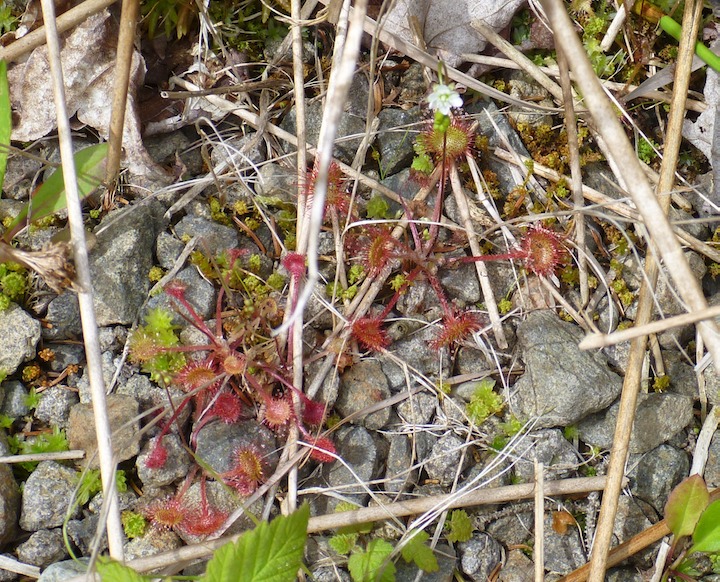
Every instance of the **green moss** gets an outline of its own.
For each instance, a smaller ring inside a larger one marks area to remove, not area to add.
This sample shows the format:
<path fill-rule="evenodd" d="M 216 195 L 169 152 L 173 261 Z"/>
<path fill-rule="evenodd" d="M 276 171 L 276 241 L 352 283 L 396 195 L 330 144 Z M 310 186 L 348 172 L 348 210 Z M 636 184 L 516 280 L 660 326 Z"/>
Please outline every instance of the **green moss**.
<path fill-rule="evenodd" d="M 479 382 L 472 395 L 470 400 L 466 406 L 466 411 L 471 421 L 478 426 L 480 425 L 491 416 L 498 413 L 502 410 L 504 403 L 501 395 L 494 392 L 495 380 L 491 379 L 485 379 Z"/>

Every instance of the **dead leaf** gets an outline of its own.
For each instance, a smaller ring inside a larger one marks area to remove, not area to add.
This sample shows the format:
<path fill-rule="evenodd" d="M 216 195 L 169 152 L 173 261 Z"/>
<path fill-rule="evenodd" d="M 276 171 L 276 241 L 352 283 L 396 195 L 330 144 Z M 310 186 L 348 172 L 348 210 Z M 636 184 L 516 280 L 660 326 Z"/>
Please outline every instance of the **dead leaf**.
<path fill-rule="evenodd" d="M 501 3 L 490 0 L 456 0 L 449 2 L 442 0 L 398 0 L 383 21 L 385 28 L 390 32 L 401 37 L 405 41 L 415 43 L 415 37 L 411 23 L 417 23 L 428 51 L 434 53 L 449 66 L 456 67 L 463 62 L 462 54 L 476 54 L 483 51 L 488 41 L 469 24 L 475 20 L 481 20 L 498 32 L 506 27 L 516 12 L 525 4 L 527 0 L 511 0 Z"/>
<path fill-rule="evenodd" d="M 103 138 L 107 139 L 110 120 L 117 34 L 117 27 L 108 10 L 103 11 L 90 17 L 76 28 L 64 39 L 61 55 L 68 113 L 98 131 Z M 26 61 L 15 65 L 7 72 L 14 115 L 13 141 L 32 141 L 43 137 L 56 129 L 57 125 L 47 48 L 43 46 L 34 50 Z M 124 164 L 128 166 L 133 176 L 161 180 L 167 176 L 145 150 L 141 138 L 135 98 L 136 90 L 143 82 L 145 66 L 141 56 L 136 50 L 133 55 L 128 99 L 123 136 Z"/>
<path fill-rule="evenodd" d="M 573 516 L 568 512 L 564 510 L 556 511 L 552 513 L 552 528 L 557 534 L 564 535 L 567 533 L 568 527 L 574 527 L 578 524 Z"/>

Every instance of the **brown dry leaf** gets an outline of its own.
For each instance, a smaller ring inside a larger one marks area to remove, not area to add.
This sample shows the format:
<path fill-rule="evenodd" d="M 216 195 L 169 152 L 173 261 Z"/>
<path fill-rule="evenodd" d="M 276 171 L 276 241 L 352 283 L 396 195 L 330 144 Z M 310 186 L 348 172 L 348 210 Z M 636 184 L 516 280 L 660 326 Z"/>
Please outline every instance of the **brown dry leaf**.
<path fill-rule="evenodd" d="M 552 527 L 555 532 L 561 535 L 565 535 L 567 533 L 568 527 L 575 527 L 577 523 L 574 517 L 567 511 L 562 510 L 560 511 L 556 511 L 552 513 L 553 522 L 552 523 Z"/>
<path fill-rule="evenodd" d="M 455 67 L 463 61 L 461 55 L 465 53 L 474 54 L 484 51 L 487 41 L 469 24 L 475 20 L 481 20 L 498 32 L 506 27 L 516 12 L 525 4 L 527 0 L 511 0 L 499 3 L 493 0 L 456 0 L 449 2 L 442 0 L 398 0 L 383 21 L 385 28 L 390 32 L 399 36 L 407 42 L 416 43 L 412 22 L 416 23 L 429 52 L 433 53 L 450 66 Z"/>
<path fill-rule="evenodd" d="M 103 138 L 107 139 L 110 119 L 115 65 L 115 48 L 117 40 L 117 25 L 108 11 L 103 11 L 90 17 L 70 33 L 64 40 L 61 51 L 68 115 L 75 115 L 83 123 L 97 130 Z M 43 46 L 34 50 L 26 61 L 13 66 L 7 73 L 14 116 L 13 140 L 30 141 L 41 138 L 54 130 L 57 126 L 50 69 L 47 48 Z M 124 162 L 130 169 L 132 175 L 161 180 L 166 175 L 147 153 L 142 143 L 135 99 L 136 88 L 143 82 L 145 67 L 143 59 L 137 51 L 133 55 L 128 99 L 123 136 Z"/>

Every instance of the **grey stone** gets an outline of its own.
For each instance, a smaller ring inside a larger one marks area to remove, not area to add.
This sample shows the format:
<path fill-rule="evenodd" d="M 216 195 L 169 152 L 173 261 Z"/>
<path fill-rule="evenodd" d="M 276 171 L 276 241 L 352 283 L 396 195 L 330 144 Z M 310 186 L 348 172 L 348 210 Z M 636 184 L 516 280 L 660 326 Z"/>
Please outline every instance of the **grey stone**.
<path fill-rule="evenodd" d="M 418 106 L 407 110 L 395 108 L 383 108 L 378 114 L 379 125 L 376 142 L 380 157 L 379 163 L 381 175 L 388 176 L 410 165 L 415 153 L 413 148 L 417 131 L 417 125 L 422 119 L 422 115 Z"/>
<path fill-rule="evenodd" d="M 68 425 L 71 408 L 79 402 L 79 398 L 77 394 L 65 386 L 59 385 L 46 389 L 42 394 L 35 410 L 34 415 L 37 419 L 50 425 L 65 429 Z"/>
<path fill-rule="evenodd" d="M 532 507 L 524 506 L 514 507 L 510 515 L 503 515 L 495 520 L 486 527 L 486 532 L 504 546 L 510 547 L 528 543 L 532 536 L 534 521 L 534 514 Z"/>
<path fill-rule="evenodd" d="M 260 169 L 258 176 L 258 180 L 255 186 L 255 190 L 258 195 L 263 197 L 263 202 L 267 205 L 273 206 L 288 205 L 293 205 L 297 204 L 298 178 L 295 170 L 276 163 L 266 163 Z"/>
<path fill-rule="evenodd" d="M 106 397 L 106 407 L 112 438 L 113 452 L 115 459 L 119 462 L 130 459 L 137 455 L 139 451 L 140 428 L 138 416 L 139 407 L 136 400 L 126 395 L 111 394 Z M 67 433 L 69 446 L 73 449 L 81 449 L 86 451 L 86 456 L 83 461 L 85 466 L 92 468 L 99 468 L 99 459 L 95 453 L 97 446 L 95 427 L 95 421 L 92 404 L 80 403 L 71 408 Z"/>
<path fill-rule="evenodd" d="M 107 390 L 110 386 L 116 371 L 116 365 L 114 353 L 106 351 L 101 354 L 101 358 L 102 372 L 104 384 Z M 92 395 L 90 387 L 89 371 L 87 367 L 83 370 L 83 375 L 78 381 L 77 385 L 80 402 L 87 404 L 92 401 Z"/>
<path fill-rule="evenodd" d="M 525 373 L 516 384 L 511 403 L 527 418 L 537 418 L 536 426 L 540 428 L 572 425 L 590 414 L 605 409 L 619 394 L 622 387 L 622 379 L 609 369 L 603 355 L 580 351 L 577 346 L 583 335 L 582 331 L 574 325 L 562 321 L 552 311 L 538 311 L 531 314 L 518 328 L 518 342 L 525 365 Z"/>
<path fill-rule="evenodd" d="M 124 545 L 123 552 L 125 560 L 131 560 L 151 556 L 180 548 L 183 544 L 182 540 L 175 532 L 162 528 L 150 527 L 142 537 L 132 539 Z"/>
<path fill-rule="evenodd" d="M 193 147 L 193 143 L 180 129 L 161 135 L 143 135 L 143 142 L 151 158 L 159 164 L 170 167 L 176 166 L 178 156 L 181 162 L 186 168 L 187 172 L 191 177 L 203 173 L 204 162 L 199 148 Z"/>
<path fill-rule="evenodd" d="M 534 459 L 543 463 L 547 479 L 561 479 L 567 477 L 582 461 L 577 450 L 564 437 L 560 429 L 546 429 L 533 432 L 528 437 L 531 443 L 528 451 L 523 444 L 523 454 L 517 461 L 514 467 L 516 477 L 525 482 L 532 482 L 534 478 Z"/>
<path fill-rule="evenodd" d="M 185 298 L 193 307 L 201 319 L 207 319 L 214 314 L 216 299 L 215 289 L 213 285 L 202 277 L 200 275 L 195 267 L 187 267 L 179 272 L 175 278 L 186 285 Z M 186 309 L 163 292 L 150 298 L 147 303 L 144 312 L 145 314 L 152 309 L 161 308 L 173 313 L 173 324 L 183 326 L 188 325 L 186 320 L 182 318 L 181 313 L 189 315 Z"/>
<path fill-rule="evenodd" d="M 669 393 L 639 394 L 638 402 L 629 449 L 631 453 L 644 453 L 669 440 L 689 425 L 693 417 L 693 399 L 677 394 Z M 577 425 L 581 441 L 608 450 L 612 444 L 619 403 L 615 403 L 608 409 L 583 419 Z"/>
<path fill-rule="evenodd" d="M 652 505 L 658 514 L 663 514 L 665 504 L 672 489 L 689 473 L 690 463 L 687 453 L 669 445 L 663 444 L 648 452 L 639 459 L 637 465 L 631 457 L 628 464 L 632 468 L 628 475 L 631 480 L 631 491 L 634 496 Z"/>
<path fill-rule="evenodd" d="M 544 560 L 546 569 L 554 573 L 565 574 L 583 565 L 588 560 L 578 528 L 569 527 L 562 535 L 553 529 L 553 518 L 550 514 L 544 517 Z"/>
<path fill-rule="evenodd" d="M 178 388 L 170 386 L 166 389 L 154 384 L 146 375 L 136 374 L 119 383 L 116 393 L 128 395 L 138 402 L 145 423 L 161 412 L 167 412 L 167 419 L 189 396 Z M 184 406 L 177 416 L 170 430 L 175 433 L 182 431 L 191 413 L 191 406 Z M 164 422 L 160 422 L 151 427 L 145 427 L 149 435 L 154 436 L 160 432 Z"/>
<path fill-rule="evenodd" d="M 64 582 L 69 579 L 85 574 L 87 571 L 90 558 L 80 558 L 76 560 L 67 560 L 52 564 L 45 569 L 38 580 L 38 582 Z"/>
<path fill-rule="evenodd" d="M 388 434 L 386 437 L 389 443 L 389 447 L 387 456 L 384 489 L 389 493 L 401 493 L 410 490 L 417 482 L 417 478 L 418 470 L 411 467 L 418 461 L 418 457 L 413 455 L 413 444 L 411 439 L 411 435 L 395 434 Z"/>
<path fill-rule="evenodd" d="M 508 556 L 506 561 L 499 573 L 497 577 L 497 582 L 527 582 L 533 579 L 534 566 L 532 561 L 520 550 L 515 549 L 508 552 Z"/>
<path fill-rule="evenodd" d="M 462 464 L 467 464 L 470 459 L 466 450 L 463 456 L 463 451 L 466 447 L 465 441 L 452 433 L 448 433 L 438 439 L 432 449 L 430 456 L 424 464 L 424 468 L 430 480 L 436 480 L 442 485 L 451 485 L 458 474 L 458 471 L 462 472 Z"/>
<path fill-rule="evenodd" d="M 122 326 L 115 326 L 111 327 L 103 327 L 98 329 L 98 339 L 100 346 L 101 352 L 107 352 L 109 351 L 115 353 L 121 352 L 125 345 L 128 337 L 128 329 Z"/>
<path fill-rule="evenodd" d="M 325 403 L 329 409 L 333 407 L 339 394 L 340 378 L 335 366 L 326 374 L 322 382 L 311 392 L 309 387 L 313 386 L 318 373 L 322 366 L 322 361 L 316 360 L 305 366 L 306 379 L 305 384 L 308 388 L 307 396 L 315 400 Z"/>
<path fill-rule="evenodd" d="M 77 296 L 74 292 L 67 290 L 50 301 L 48 305 L 45 319 L 48 325 L 42 331 L 43 338 L 47 340 L 53 340 L 74 339 L 80 337 L 82 333 L 82 329 L 79 306 Z"/>
<path fill-rule="evenodd" d="M 66 527 L 68 535 L 70 539 L 83 555 L 89 555 L 93 550 L 95 543 L 98 526 L 98 515 L 94 514 L 80 519 L 69 520 Z M 108 547 L 107 536 L 104 531 L 102 538 L 98 546 L 99 552 L 106 552 Z"/>
<path fill-rule="evenodd" d="M 228 424 L 218 421 L 210 422 L 198 431 L 197 438 L 196 454 L 199 460 L 216 473 L 221 474 L 232 470 L 234 466 L 234 456 L 239 448 L 251 446 L 256 448 L 264 462 L 266 467 L 265 472 L 266 477 L 270 476 L 274 470 L 279 458 L 274 433 L 256 421 L 251 420 Z"/>
<path fill-rule="evenodd" d="M 71 504 L 79 473 L 54 461 L 41 461 L 26 481 L 23 493 L 20 519 L 19 523 L 22 529 L 30 532 L 45 528 L 59 527 L 63 524 Z M 70 517 L 74 518 L 79 516 L 80 508 L 76 507 L 70 511 Z"/>
<path fill-rule="evenodd" d="M 162 268 L 169 270 L 175 266 L 175 263 L 180 256 L 186 245 L 170 233 L 164 231 L 158 234 L 156 241 L 156 254 L 158 262 Z"/>
<path fill-rule="evenodd" d="M 227 163 L 229 168 L 234 171 L 239 172 L 250 170 L 254 171 L 254 166 L 265 161 L 265 153 L 263 150 L 264 141 L 262 139 L 258 140 L 255 133 L 250 133 L 246 135 L 221 141 L 214 145 L 211 154 L 211 162 L 215 167 L 222 162 Z M 254 147 L 248 149 L 248 146 L 254 141 Z"/>
<path fill-rule="evenodd" d="M 396 410 L 402 421 L 408 425 L 413 426 L 424 425 L 430 422 L 436 410 L 437 402 L 436 396 L 423 392 L 409 395 L 409 397 L 396 405 Z"/>
<path fill-rule="evenodd" d="M 18 304 L 12 303 L 0 316 L 0 336 L 2 340 L 0 344 L 0 369 L 8 375 L 12 374 L 19 368 L 22 363 L 34 358 L 36 354 L 36 348 L 41 336 L 41 329 L 40 322 L 30 316 Z"/>
<path fill-rule="evenodd" d="M 106 326 L 116 324 L 128 325 L 135 321 L 146 298 L 150 283 L 148 274 L 153 264 L 153 255 L 156 233 L 160 228 L 160 220 L 153 211 L 155 205 L 139 204 L 108 216 L 98 229 L 97 242 L 90 254 L 90 267 L 93 281 L 94 303 L 98 326 Z"/>
<path fill-rule="evenodd" d="M 351 582 L 352 579 L 347 572 L 335 566 L 322 566 L 311 570 L 312 580 L 319 582 Z"/>
<path fill-rule="evenodd" d="M 460 306 L 468 306 L 479 302 L 482 297 L 475 265 L 471 263 L 465 263 L 453 268 L 441 269 L 438 273 L 442 286 L 445 290 L 450 298 L 456 300 Z"/>
<path fill-rule="evenodd" d="M 335 462 L 323 465 L 322 470 L 327 486 L 335 488 L 342 494 L 343 498 L 361 505 L 367 500 L 368 495 L 364 484 L 373 479 L 378 463 L 378 448 L 370 433 L 364 428 L 360 426 L 348 426 L 339 430 L 335 442 L 337 453 L 346 463 Z M 332 512 L 339 501 L 334 498 L 325 498 L 318 503 L 320 509 L 324 501 L 327 505 L 323 512 Z"/>
<path fill-rule="evenodd" d="M 454 572 L 457 566 L 457 558 L 454 550 L 450 548 L 447 544 L 441 543 L 436 546 L 434 550 L 435 555 L 438 562 L 438 570 L 434 572 L 422 572 L 422 582 L 452 582 L 454 579 Z M 417 578 L 421 571 L 415 564 L 400 560 L 396 565 L 397 569 L 395 578 L 396 582 L 414 582 Z"/>
<path fill-rule="evenodd" d="M 12 418 L 18 418 L 27 415 L 30 410 L 26 403 L 29 392 L 21 382 L 16 380 L 7 380 L 0 387 L 0 396 L 4 390 L 4 398 L 2 401 L 2 408 L 0 408 L 0 412 Z"/>
<path fill-rule="evenodd" d="M 708 460 L 705 468 L 704 477 L 709 488 L 713 489 L 714 488 L 720 487 L 720 434 L 715 432 L 711 440 L 708 455 Z"/>
<path fill-rule="evenodd" d="M 639 499 L 623 495 L 618 499 L 618 506 L 613 528 L 613 538 L 620 545 L 659 521 L 659 517 L 650 505 Z M 653 546 L 633 555 L 630 562 L 648 569 L 654 562 L 653 556 L 657 551 L 657 546 Z"/>
<path fill-rule="evenodd" d="M 18 559 L 22 562 L 36 566 L 40 568 L 44 568 L 67 557 L 67 551 L 63 540 L 62 531 L 58 529 L 41 529 L 33 534 L 17 548 Z"/>
<path fill-rule="evenodd" d="M 136 462 L 137 473 L 144 486 L 155 487 L 162 487 L 186 476 L 189 472 L 192 460 L 190 456 L 183 446 L 178 436 L 174 434 L 168 434 L 163 437 L 162 445 L 167 451 L 167 459 L 163 467 L 156 468 L 147 466 L 146 461 L 156 444 L 156 438 L 149 441 L 138 456 Z"/>
<path fill-rule="evenodd" d="M 439 369 L 450 369 L 450 359 L 447 350 L 438 351 L 431 348 L 430 343 L 435 337 L 436 331 L 430 327 L 425 327 L 407 337 L 394 342 L 390 347 L 389 351 L 400 361 L 404 362 L 411 368 L 428 377 L 434 377 Z M 402 369 L 388 358 L 379 358 L 384 372 L 390 381 L 393 392 L 405 387 L 406 377 Z"/>
<path fill-rule="evenodd" d="M 486 582 L 497 565 L 502 562 L 503 548 L 499 543 L 486 533 L 475 533 L 469 541 L 458 543 L 458 548 L 460 556 L 460 565 L 463 572 L 468 578 L 474 582 Z"/>
<path fill-rule="evenodd" d="M 50 367 L 52 371 L 60 373 L 71 365 L 75 365 L 79 366 L 85 362 L 85 353 L 84 346 L 79 344 L 69 344 L 60 343 L 56 344 L 49 344 L 48 347 L 52 349 L 54 353 L 54 358 L 50 363 Z"/>
<path fill-rule="evenodd" d="M 374 360 L 362 360 L 353 366 L 341 376 L 341 382 L 339 394 L 335 404 L 336 410 L 345 418 L 351 417 L 350 422 L 354 424 L 360 424 L 370 429 L 380 429 L 386 425 L 390 417 L 391 407 L 387 405 L 381 409 L 366 415 L 358 414 L 367 408 L 382 402 L 390 397 L 390 392 L 387 379 L 383 372 L 381 364 Z"/>
<path fill-rule="evenodd" d="M 186 237 L 191 237 L 196 236 L 200 239 L 200 243 L 197 248 L 203 252 L 207 250 L 214 256 L 221 252 L 233 249 L 238 248 L 239 244 L 239 238 L 235 229 L 220 224 L 204 218 L 191 216 L 188 215 L 182 218 L 175 227 L 175 234 L 182 240 Z"/>
<path fill-rule="evenodd" d="M 344 109 L 344 113 L 337 124 L 335 146 L 333 150 L 333 156 L 348 164 L 352 163 L 354 156 L 360 145 L 366 129 L 368 82 L 364 75 L 355 75 L 349 93 L 349 97 Z M 307 103 L 305 112 L 306 124 L 306 139 L 308 143 L 315 146 L 317 145 L 324 109 L 323 103 L 317 100 Z M 285 116 L 280 125 L 281 128 L 295 135 L 296 131 L 296 111 L 294 106 Z M 286 153 L 290 152 L 291 148 L 283 143 Z"/>
<path fill-rule="evenodd" d="M 635 569 L 629 568 L 614 568 L 606 572 L 605 578 L 606 582 L 644 582 L 645 579 L 642 574 Z"/>
<path fill-rule="evenodd" d="M 16 533 L 21 500 L 20 490 L 9 465 L 5 464 L 0 464 L 0 547 L 11 541 Z M 7 442 L 2 434 L 2 441 Z"/>

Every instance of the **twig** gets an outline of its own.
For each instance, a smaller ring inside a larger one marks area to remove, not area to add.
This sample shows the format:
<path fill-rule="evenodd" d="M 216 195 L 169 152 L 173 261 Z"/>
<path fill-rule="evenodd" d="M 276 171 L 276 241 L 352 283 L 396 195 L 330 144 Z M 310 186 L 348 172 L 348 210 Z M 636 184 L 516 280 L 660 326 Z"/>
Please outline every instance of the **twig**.
<path fill-rule="evenodd" d="M 607 563 L 608 568 L 613 567 L 623 562 L 671 533 L 665 519 L 655 524 L 624 542 L 611 550 L 608 556 Z M 558 582 L 583 582 L 588 579 L 590 565 L 586 564 L 557 581 Z M 710 495 L 710 503 L 720 499 L 720 488 L 712 491 Z"/>
<path fill-rule="evenodd" d="M 109 548 L 111 557 L 122 561 L 124 536 L 119 514 L 115 484 L 115 468 L 102 371 L 102 362 L 93 301 L 92 284 L 73 154 L 71 132 L 66 104 L 58 34 L 55 24 L 55 8 L 52 0 L 42 0 L 42 11 L 46 25 L 48 56 L 51 69 L 67 208 L 77 274 L 78 297 L 90 384 L 103 489 L 104 501 L 109 507 L 107 526 Z"/>
<path fill-rule="evenodd" d="M 62 33 L 84 21 L 90 16 L 97 13 L 118 1 L 116 0 L 88 0 L 64 13 L 55 20 L 54 27 L 58 33 Z M 46 43 L 46 31 L 43 25 L 5 47 L 0 47 L 0 60 L 4 60 L 9 63 L 17 60 L 23 55 Z"/>
<path fill-rule="evenodd" d="M 720 421 L 720 407 L 714 406 L 706 417 L 696 442 L 695 447 L 692 466 L 690 471 L 690 475 L 697 474 L 703 476 L 708 457 L 711 440 L 717 429 Z"/>
<path fill-rule="evenodd" d="M 610 210 L 623 217 L 636 222 L 643 222 L 643 216 L 626 204 L 589 187 L 582 185 L 583 196 L 588 200 Z M 706 243 L 696 238 L 677 226 L 672 225 L 672 230 L 679 238 L 693 250 L 716 262 L 720 262 L 720 252 Z M 532 168 L 534 173 L 542 177 L 555 182 L 562 180 L 569 183 L 571 178 L 536 162 L 532 162 Z M 519 156 L 502 149 L 496 148 L 493 153 L 499 159 L 525 168 L 532 160 L 523 156 Z"/>
<path fill-rule="evenodd" d="M 420 514 L 430 511 L 441 504 L 449 509 L 510 502 L 522 499 L 531 499 L 534 495 L 535 485 L 531 483 L 487 489 L 476 489 L 460 495 L 456 493 L 432 496 L 354 510 L 311 517 L 307 529 L 307 533 L 317 533 L 331 529 Z M 184 547 L 157 555 L 130 561 L 125 564 L 139 572 L 154 570 L 180 561 L 204 559 L 226 543 L 236 541 L 242 534 L 237 534 Z M 603 489 L 607 478 L 602 477 L 579 478 L 545 482 L 545 495 L 550 497 L 579 494 Z M 83 582 L 85 576 L 71 578 L 68 582 Z"/>
<path fill-rule="evenodd" d="M 499 50 L 505 54 L 508 58 L 517 63 L 520 68 L 537 82 L 542 87 L 546 90 L 560 103 L 564 103 L 567 108 L 567 101 L 563 94 L 563 90 L 543 72 L 531 60 L 498 34 L 481 20 L 475 20 L 471 22 L 471 26 L 475 29 Z"/>
<path fill-rule="evenodd" d="M 48 460 L 73 460 L 85 458 L 85 450 L 69 450 L 67 451 L 38 453 L 4 456 L 0 456 L 0 464 L 5 463 L 11 464 L 25 462 L 38 462 Z"/>
<path fill-rule="evenodd" d="M 562 50 L 558 48 L 556 52 L 560 73 L 560 82 L 562 90 L 565 115 L 565 125 L 570 161 L 571 181 L 570 185 L 574 204 L 576 208 L 583 208 L 584 200 L 582 189 L 582 176 L 576 119 L 575 111 L 569 74 L 567 60 Z M 586 306 L 589 300 L 588 270 L 586 258 L 587 254 L 585 224 L 585 218 L 583 212 L 579 212 L 574 216 L 575 224 L 575 243 L 579 251 L 577 259 L 579 274 L 579 279 L 582 305 Z"/>
<path fill-rule="evenodd" d="M 0 555 L 0 568 L 9 571 L 36 579 L 40 577 L 40 567 L 29 565 L 14 559 L 6 555 Z"/>
<path fill-rule="evenodd" d="M 608 145 L 620 180 L 627 185 L 632 185 L 633 200 L 645 219 L 645 224 L 675 280 L 682 296 L 693 309 L 700 310 L 707 307 L 707 303 L 682 254 L 682 250 L 669 225 L 666 215 L 669 205 L 669 198 L 655 199 L 645 176 L 603 90 L 598 82 L 585 53 L 577 53 L 580 44 L 564 8 L 558 0 L 544 0 L 543 5 L 553 26 L 556 40 L 572 63 L 588 107 L 596 122 L 598 131 Z M 647 337 L 643 336 L 633 342 L 624 380 L 608 472 L 608 485 L 604 494 L 590 562 L 589 579 L 593 582 L 601 582 L 604 578 L 624 471 L 641 379 L 642 362 L 647 344 Z M 654 303 L 652 295 L 660 268 L 649 251 L 646 258 L 646 277 L 641 288 L 636 321 L 642 324 L 650 320 Z M 720 344 L 716 325 L 702 323 L 697 326 L 706 341 L 715 342 L 707 345 L 716 362 L 720 363 Z M 687 73 L 690 61 L 684 68 L 679 66 L 675 86 L 675 97 L 683 90 L 681 112 L 684 112 L 684 97 L 687 84 L 681 84 L 683 70 Z M 676 109 L 675 99 L 671 111 L 671 123 L 676 118 L 680 123 L 683 118 L 672 114 Z M 675 161 L 672 151 L 668 152 L 666 143 L 666 156 L 663 162 Z M 679 58 L 687 57 L 687 47 L 681 46 Z M 671 187 L 675 169 L 662 174 L 669 177 Z M 672 126 L 674 131 L 680 134 L 680 126 Z M 687 2 L 686 13 L 691 18 L 693 14 L 689 11 Z M 661 192 L 671 189 L 666 186 Z M 667 179 L 662 184 L 667 185 Z"/>
<path fill-rule="evenodd" d="M 692 272 L 668 221 L 653 193 L 613 108 L 598 81 L 564 7 L 559 0 L 543 0 L 543 5 L 553 26 L 556 40 L 561 46 L 577 75 L 587 106 L 594 118 L 598 120 L 598 128 L 606 142 L 612 144 L 612 150 L 624 183 L 632 184 L 631 195 L 638 209 L 645 219 L 645 224 L 659 250 L 667 268 L 674 280 L 681 297 L 694 310 L 706 309 L 707 304 L 700 286 Z M 697 326 L 716 364 L 720 367 L 720 332 L 714 322 L 705 322 Z"/>
<path fill-rule="evenodd" d="M 507 349 L 508 345 L 502 326 L 500 315 L 489 278 L 486 265 L 478 260 L 475 265 L 484 300 L 496 340 L 500 349 Z M 479 256 L 483 254 L 477 239 L 471 220 L 468 202 L 463 191 L 457 167 L 453 165 L 451 169 L 450 178 L 451 187 L 463 222 L 473 256 Z"/>
<path fill-rule="evenodd" d="M 544 465 L 535 458 L 534 461 L 535 484 L 534 507 L 534 544 L 533 553 L 535 582 L 543 582 L 544 578 L 544 473 Z"/>
<path fill-rule="evenodd" d="M 127 101 L 129 82 L 134 48 L 136 24 L 139 11 L 139 0 L 123 0 L 122 6 L 114 76 L 114 84 L 106 166 L 106 185 L 110 188 L 118 175 L 121 159 L 123 132 Z"/>
<path fill-rule="evenodd" d="M 700 311 L 696 311 L 655 321 L 642 325 L 636 325 L 627 329 L 607 334 L 595 334 L 586 336 L 579 344 L 579 348 L 583 350 L 597 349 L 613 345 L 645 335 L 656 334 L 673 328 L 696 323 L 700 321 L 720 316 L 720 306 L 714 306 Z"/>

